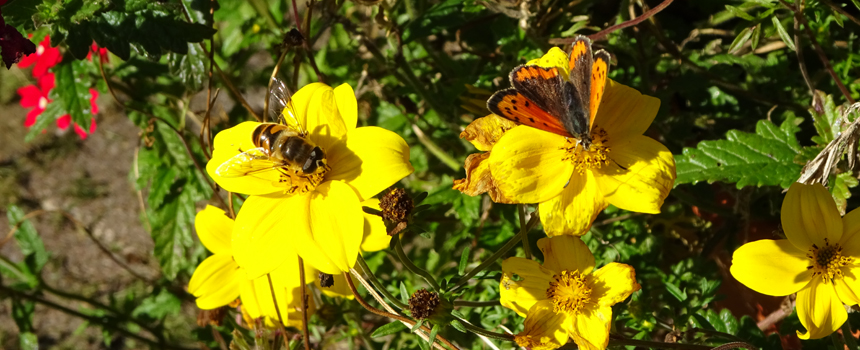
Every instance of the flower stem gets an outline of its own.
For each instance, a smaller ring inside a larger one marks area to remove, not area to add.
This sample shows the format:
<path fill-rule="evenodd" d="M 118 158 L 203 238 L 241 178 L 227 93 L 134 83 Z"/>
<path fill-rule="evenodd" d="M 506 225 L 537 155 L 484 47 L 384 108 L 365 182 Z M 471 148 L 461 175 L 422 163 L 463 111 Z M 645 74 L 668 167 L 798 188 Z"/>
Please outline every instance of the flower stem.
<path fill-rule="evenodd" d="M 310 350 L 310 343 L 308 327 L 307 300 L 305 278 L 305 274 L 303 260 L 301 257 L 298 257 L 298 266 L 300 274 L 301 298 L 302 319 L 302 323 L 303 339 L 305 350 Z M 349 276 L 347 275 L 347 279 L 349 280 Z"/>
<path fill-rule="evenodd" d="M 516 246 L 533 226 L 537 224 L 539 215 L 534 215 L 526 225 L 522 226 L 519 233 L 495 253 L 482 263 L 459 279 L 458 283 L 449 291 L 452 292 L 466 285 L 471 278 L 488 267 L 493 264 L 510 250 Z"/>
<path fill-rule="evenodd" d="M 418 267 L 411 262 L 408 258 L 403 250 L 401 240 L 399 239 L 399 235 L 394 235 L 392 239 L 395 241 L 395 252 L 400 260 L 407 269 L 411 271 L 411 272 L 420 276 L 426 280 L 436 292 L 440 292 L 440 288 L 438 284 L 432 276 L 426 271 Z"/>
<path fill-rule="evenodd" d="M 842 331 L 842 335 L 849 350 L 856 350 L 858 346 L 857 342 L 854 338 L 850 322 L 851 321 L 847 319 L 841 327 Z"/>
<path fill-rule="evenodd" d="M 493 332 L 466 322 L 461 322 L 466 329 L 476 334 L 482 335 L 486 337 L 501 340 L 510 341 L 514 341 L 514 336 L 509 334 Z"/>
<path fill-rule="evenodd" d="M 374 274 L 370 270 L 363 257 L 359 255 L 357 261 L 360 268 L 364 275 L 368 277 L 368 279 L 374 287 L 382 293 L 387 300 L 402 310 L 408 308 L 408 306 L 395 297 L 379 282 Z"/>
<path fill-rule="evenodd" d="M 532 255 L 530 247 L 527 233 L 522 236 L 522 240 L 525 258 L 530 260 L 532 259 Z M 526 212 L 525 205 L 521 204 L 517 204 L 518 209 L 520 226 L 521 228 L 526 226 L 526 221 L 525 216 Z"/>

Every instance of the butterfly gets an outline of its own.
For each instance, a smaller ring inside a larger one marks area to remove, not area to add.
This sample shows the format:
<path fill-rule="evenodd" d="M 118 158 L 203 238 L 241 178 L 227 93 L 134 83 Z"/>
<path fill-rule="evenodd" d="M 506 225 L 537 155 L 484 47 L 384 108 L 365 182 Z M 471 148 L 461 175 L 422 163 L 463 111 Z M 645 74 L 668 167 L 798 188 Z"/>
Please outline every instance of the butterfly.
<path fill-rule="evenodd" d="M 589 150 L 592 141 L 590 132 L 606 87 L 610 58 L 609 52 L 602 50 L 592 53 L 591 41 L 587 37 L 577 36 L 573 42 L 568 61 L 569 76 L 566 80 L 557 67 L 548 68 L 535 65 L 525 65 L 517 67 L 510 73 L 511 88 L 496 92 L 487 102 L 488 109 L 495 114 L 520 124 L 568 137 L 576 138 L 585 150 Z"/>

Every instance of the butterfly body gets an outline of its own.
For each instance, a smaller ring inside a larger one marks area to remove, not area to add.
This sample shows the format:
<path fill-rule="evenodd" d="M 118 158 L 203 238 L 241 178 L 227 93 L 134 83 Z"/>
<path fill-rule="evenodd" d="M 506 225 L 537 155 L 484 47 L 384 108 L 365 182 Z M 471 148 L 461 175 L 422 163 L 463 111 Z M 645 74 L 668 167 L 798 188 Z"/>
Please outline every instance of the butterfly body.
<path fill-rule="evenodd" d="M 592 142 L 590 134 L 591 128 L 605 88 L 608 70 L 609 54 L 602 50 L 592 54 L 590 40 L 582 36 L 578 36 L 572 46 L 568 63 L 569 73 L 567 77 L 556 67 L 545 67 L 534 65 L 519 66 L 510 73 L 511 88 L 496 92 L 488 101 L 488 107 L 493 113 L 518 123 L 568 137 L 576 138 L 583 149 L 588 150 Z"/>

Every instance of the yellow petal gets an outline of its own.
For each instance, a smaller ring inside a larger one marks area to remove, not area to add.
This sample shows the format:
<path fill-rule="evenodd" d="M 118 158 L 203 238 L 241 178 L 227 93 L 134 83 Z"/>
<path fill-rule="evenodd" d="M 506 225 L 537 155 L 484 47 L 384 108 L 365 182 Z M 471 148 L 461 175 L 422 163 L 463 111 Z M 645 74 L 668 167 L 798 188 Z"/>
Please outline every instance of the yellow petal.
<path fill-rule="evenodd" d="M 612 150 L 608 156 L 614 161 L 593 172 L 599 187 L 608 202 L 622 209 L 638 212 L 649 213 L 659 213 L 664 200 L 673 186 L 676 176 L 674 159 L 671 153 L 665 146 L 654 140 L 645 136 L 638 135 L 624 140 L 618 140 L 612 144 Z"/>
<path fill-rule="evenodd" d="M 820 247 L 825 246 L 825 238 L 831 243 L 840 242 L 843 231 L 842 219 L 831 195 L 821 184 L 807 185 L 799 183 L 795 183 L 790 186 L 782 205 L 781 216 L 782 227 L 789 241 L 798 249 L 806 251 L 814 244 Z"/>
<path fill-rule="evenodd" d="M 308 138 L 318 146 L 321 147 L 326 154 L 345 138 L 349 130 L 346 126 L 338 111 L 338 106 L 334 92 L 330 87 L 326 87 L 314 89 L 307 107 L 304 124 L 305 128 L 309 133 Z M 299 118 L 302 117 L 300 113 Z"/>
<path fill-rule="evenodd" d="M 466 178 L 454 180 L 453 188 L 467 195 L 476 196 L 486 192 L 495 203 L 515 203 L 510 199 L 505 197 L 499 190 L 491 174 L 487 160 L 490 156 L 490 152 L 476 153 L 469 155 L 465 161 L 465 166 Z"/>
<path fill-rule="evenodd" d="M 342 84 L 334 89 L 334 93 L 338 111 L 348 132 L 356 128 L 358 123 L 358 119 L 357 102 L 354 90 L 349 84 Z"/>
<path fill-rule="evenodd" d="M 797 314 L 802 324 L 808 331 L 804 334 L 797 330 L 797 334 L 800 339 L 815 339 L 822 338 L 831 334 L 839 328 L 847 319 L 847 312 L 837 296 L 831 284 L 826 283 L 822 283 L 821 277 L 817 277 L 810 283 L 808 287 L 801 290 L 797 293 L 796 306 Z"/>
<path fill-rule="evenodd" d="M 833 281 L 836 293 L 842 302 L 847 305 L 855 305 L 860 303 L 860 266 L 853 263 L 840 268 L 843 274 L 842 278 L 835 278 Z"/>
<path fill-rule="evenodd" d="M 843 224 L 843 234 L 839 243 L 839 244 L 843 249 L 842 254 L 846 256 L 855 257 L 860 257 L 860 208 L 853 210 L 845 215 L 842 220 Z"/>
<path fill-rule="evenodd" d="M 239 287 L 244 278 L 238 266 L 229 254 L 217 254 L 207 258 L 196 268 L 188 285 L 188 291 L 197 298 L 196 302 L 199 308 L 206 310 L 213 309 L 226 305 L 235 300 L 239 295 Z"/>
<path fill-rule="evenodd" d="M 195 229 L 200 240 L 207 249 L 214 254 L 225 254 L 232 255 L 231 242 L 231 237 L 234 221 L 228 217 L 224 211 L 208 204 L 205 209 L 197 213 L 195 220 Z"/>
<path fill-rule="evenodd" d="M 278 192 L 283 192 L 283 187 L 274 186 L 279 180 L 279 173 L 274 171 L 261 173 L 254 176 L 228 177 L 222 177 L 218 175 L 216 170 L 223 164 L 243 152 L 257 147 L 252 143 L 252 134 L 254 130 L 261 123 L 251 122 L 244 122 L 236 126 L 219 132 L 214 139 L 214 151 L 210 160 L 206 166 L 207 173 L 214 179 L 216 183 L 227 191 L 252 195 L 260 195 Z"/>
<path fill-rule="evenodd" d="M 599 305 L 609 307 L 624 300 L 633 293 L 641 289 L 641 287 L 636 281 L 634 268 L 629 265 L 612 262 L 602 267 L 593 274 L 594 278 L 593 282 L 592 295 L 597 296 Z"/>
<path fill-rule="evenodd" d="M 553 47 L 544 55 L 540 58 L 528 61 L 526 65 L 537 65 L 542 67 L 551 68 L 553 67 L 558 68 L 564 78 L 567 79 L 569 75 L 569 56 L 565 51 L 558 47 Z"/>
<path fill-rule="evenodd" d="M 345 279 L 343 274 L 332 275 L 334 282 L 332 286 L 328 287 L 322 287 L 319 278 L 314 278 L 314 284 L 324 295 L 334 298 L 345 298 L 349 300 L 353 300 L 354 296 Z M 350 273 L 350 277 L 356 286 L 359 282 Z"/>
<path fill-rule="evenodd" d="M 546 292 L 553 277 L 553 273 L 545 268 L 535 261 L 516 257 L 505 259 L 502 264 L 503 275 L 500 284 L 500 299 L 501 305 L 515 311 L 521 316 L 525 317 L 528 311 L 537 301 L 546 299 Z"/>
<path fill-rule="evenodd" d="M 253 279 L 264 275 L 274 270 L 285 262 L 285 255 L 289 255 L 294 249 L 299 250 L 306 248 L 296 245 L 296 237 L 308 235 L 309 228 L 307 215 L 309 202 L 311 198 L 310 194 L 285 197 L 277 195 L 273 196 L 249 196 L 238 213 L 234 229 L 232 243 L 234 257 L 239 266 L 244 268 L 248 278 Z"/>
<path fill-rule="evenodd" d="M 242 308 L 253 318 L 265 317 L 267 325 L 272 326 L 277 322 L 282 321 L 286 326 L 301 327 L 301 287 L 297 256 L 292 253 L 287 262 L 273 272 L 246 282 L 242 284 L 241 289 Z M 314 270 L 305 265 L 306 282 L 313 278 Z M 309 296 L 308 301 L 309 305 L 308 314 L 311 315 L 315 309 L 313 298 Z M 277 299 L 277 307 L 273 301 Z"/>
<path fill-rule="evenodd" d="M 529 309 L 525 319 L 524 330 L 515 336 L 515 342 L 522 347 L 534 350 L 551 350 L 556 349 L 567 343 L 568 339 L 567 333 L 563 327 L 565 323 L 566 315 L 554 312 L 552 303 L 547 300 L 535 304 Z"/>
<path fill-rule="evenodd" d="M 377 127 L 361 127 L 349 132 L 346 143 L 338 145 L 330 154 L 329 163 L 332 169 L 326 176 L 326 180 L 341 180 L 352 186 L 358 192 L 360 200 L 365 200 L 377 194 L 394 184 L 414 171 L 409 160 L 409 147 L 402 137 L 390 131 Z"/>
<path fill-rule="evenodd" d="M 596 180 L 590 171 L 583 174 L 573 173 L 570 182 L 560 195 L 539 204 L 539 211 L 541 222 L 548 236 L 565 235 L 573 235 L 580 236 L 587 233 L 598 214 L 604 210 L 608 205 L 599 188 Z"/>
<path fill-rule="evenodd" d="M 734 252 L 730 272 L 739 282 L 760 293 L 775 296 L 785 296 L 796 292 L 808 284 L 812 275 L 812 271 L 806 268 L 812 263 L 806 256 L 806 252 L 799 250 L 787 240 L 760 240 L 745 244 Z"/>
<path fill-rule="evenodd" d="M 309 230 L 296 232 L 294 239 L 296 251 L 306 262 L 319 270 L 333 275 L 348 271 L 355 263 L 358 256 L 363 235 L 364 223 L 363 213 L 358 196 L 351 186 L 339 181 L 331 181 L 322 184 L 313 192 L 309 203 L 308 212 L 302 214 L 307 216 Z"/>
<path fill-rule="evenodd" d="M 460 137 L 470 142 L 480 151 L 490 151 L 495 143 L 509 130 L 517 126 L 517 124 L 505 118 L 500 117 L 494 114 L 476 119 L 466 127 L 464 131 L 460 133 Z"/>
<path fill-rule="evenodd" d="M 579 237 L 565 235 L 539 239 L 537 245 L 542 252 L 545 259 L 543 267 L 557 274 L 564 270 L 573 271 L 579 271 L 580 273 L 587 274 L 591 272 L 595 263 L 593 255 L 585 244 Z"/>
<path fill-rule="evenodd" d="M 645 95 L 634 89 L 609 79 L 604 95 L 596 116 L 594 123 L 605 129 L 612 139 L 625 139 L 641 135 L 645 132 L 653 121 L 659 109 L 660 100 L 654 97 Z"/>
<path fill-rule="evenodd" d="M 384 222 L 380 216 L 366 213 L 363 213 L 364 221 L 364 228 L 361 246 L 361 251 L 366 252 L 373 252 L 388 248 L 392 237 L 388 235 Z M 377 210 L 381 210 L 379 206 L 379 200 L 375 198 L 371 198 L 361 203 L 362 207 L 369 207 Z"/>
<path fill-rule="evenodd" d="M 577 314 L 573 320 L 571 329 L 567 330 L 570 336 L 579 347 L 579 349 L 586 350 L 604 350 L 608 344 L 609 333 L 611 325 L 612 315 L 611 308 L 607 306 L 601 307 L 587 307 L 581 312 Z"/>
<path fill-rule="evenodd" d="M 574 169 L 571 162 L 562 160 L 567 152 L 561 148 L 565 143 L 564 137 L 525 126 L 518 126 L 508 131 L 505 135 L 494 147 L 488 160 L 490 169 L 497 186 L 504 196 L 519 203 L 538 203 L 546 201 L 560 194 L 570 179 Z"/>

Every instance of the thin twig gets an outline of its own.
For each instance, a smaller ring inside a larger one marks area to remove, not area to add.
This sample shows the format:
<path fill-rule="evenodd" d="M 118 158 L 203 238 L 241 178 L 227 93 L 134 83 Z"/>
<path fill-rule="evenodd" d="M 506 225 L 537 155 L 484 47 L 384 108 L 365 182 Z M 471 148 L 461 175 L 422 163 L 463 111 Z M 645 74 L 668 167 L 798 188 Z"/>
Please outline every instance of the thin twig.
<path fill-rule="evenodd" d="M 809 90 L 811 96 L 815 97 L 815 90 L 814 85 L 811 80 L 808 73 L 803 55 L 802 46 L 800 40 L 800 23 L 795 15 L 793 23 L 794 33 L 794 44 L 801 74 Z M 800 0 L 795 0 L 796 6 L 800 6 Z"/>
<path fill-rule="evenodd" d="M 300 278 L 301 298 L 302 320 L 303 341 L 305 350 L 310 350 L 310 342 L 308 326 L 307 294 L 305 280 L 305 274 L 303 260 L 299 255 L 298 260 L 298 265 Z M 349 276 L 345 276 L 349 281 Z"/>
<path fill-rule="evenodd" d="M 832 9 L 840 14 L 845 15 L 848 19 L 857 24 L 860 25 L 860 20 L 853 16 L 842 8 L 829 0 L 818 0 L 821 2 L 831 7 Z"/>
<path fill-rule="evenodd" d="M 781 4 L 794 12 L 794 15 L 797 20 L 801 21 L 804 30 L 813 45 L 813 47 L 826 69 L 849 103 L 853 104 L 854 100 L 851 96 L 849 91 L 844 85 L 834 70 L 829 60 L 817 40 L 808 22 L 805 17 L 799 9 L 789 4 L 784 0 L 779 0 Z"/>
<path fill-rule="evenodd" d="M 674 1 L 672 0 L 664 0 L 661 4 L 645 12 L 641 15 L 635 18 L 605 29 L 599 32 L 588 36 L 592 41 L 599 41 L 604 39 L 609 34 L 617 30 L 636 25 L 655 15 L 664 9 Z M 555 38 L 548 41 L 552 44 L 571 44 L 576 38 Z"/>
<path fill-rule="evenodd" d="M 284 324 L 278 305 L 277 299 L 276 297 L 276 293 L 274 289 L 273 282 L 270 274 L 266 274 L 272 297 L 272 299 L 276 313 L 278 317 L 279 322 L 282 326 Z"/>

